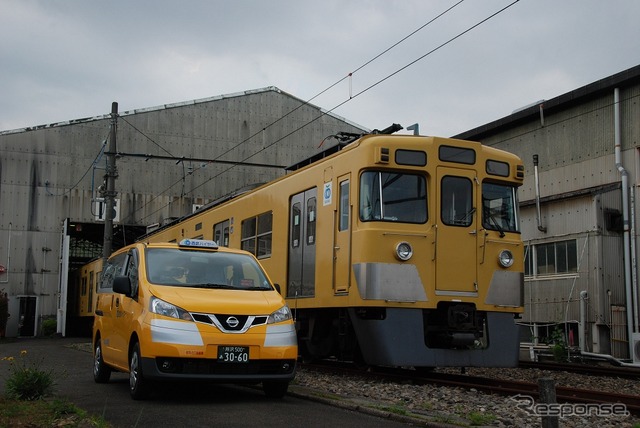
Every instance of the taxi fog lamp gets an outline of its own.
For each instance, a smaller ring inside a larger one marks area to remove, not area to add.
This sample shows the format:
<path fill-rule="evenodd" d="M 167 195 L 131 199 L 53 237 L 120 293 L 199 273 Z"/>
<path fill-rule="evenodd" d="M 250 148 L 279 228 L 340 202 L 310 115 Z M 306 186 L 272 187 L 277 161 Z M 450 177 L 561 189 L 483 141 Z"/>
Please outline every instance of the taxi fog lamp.
<path fill-rule="evenodd" d="M 176 370 L 176 365 L 172 360 L 168 359 L 163 359 L 160 361 L 160 365 L 161 371 L 166 372 L 175 372 Z"/>
<path fill-rule="evenodd" d="M 399 260 L 403 261 L 407 261 L 408 260 L 412 257 L 413 253 L 413 251 L 411 245 L 407 242 L 401 242 L 396 245 L 396 256 Z"/>
<path fill-rule="evenodd" d="M 512 266 L 514 262 L 514 258 L 512 252 L 508 250 L 504 250 L 500 252 L 499 257 L 499 261 L 500 265 L 506 268 Z"/>

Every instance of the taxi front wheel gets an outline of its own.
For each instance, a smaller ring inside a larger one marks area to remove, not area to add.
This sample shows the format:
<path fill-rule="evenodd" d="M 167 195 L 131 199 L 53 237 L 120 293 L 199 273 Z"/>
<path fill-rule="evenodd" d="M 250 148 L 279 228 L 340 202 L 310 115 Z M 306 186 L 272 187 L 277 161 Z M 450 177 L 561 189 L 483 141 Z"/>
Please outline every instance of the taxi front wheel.
<path fill-rule="evenodd" d="M 149 391 L 148 381 L 144 379 L 142 368 L 142 362 L 139 343 L 137 341 L 131 350 L 129 362 L 129 371 L 130 395 L 135 400 L 141 400 L 147 398 Z"/>
<path fill-rule="evenodd" d="M 111 373 L 111 368 L 107 366 L 104 362 L 102 353 L 101 340 L 99 337 L 96 341 L 94 349 L 94 362 L 93 371 L 94 379 L 96 383 L 105 383 L 109 381 Z"/>

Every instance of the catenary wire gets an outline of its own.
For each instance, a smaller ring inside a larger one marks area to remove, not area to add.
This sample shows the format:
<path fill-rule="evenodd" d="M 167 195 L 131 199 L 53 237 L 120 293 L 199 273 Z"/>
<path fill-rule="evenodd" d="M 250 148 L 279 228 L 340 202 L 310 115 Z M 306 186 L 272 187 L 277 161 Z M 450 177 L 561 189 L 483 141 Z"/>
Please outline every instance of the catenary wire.
<path fill-rule="evenodd" d="M 248 160 L 316 121 L 344 105 L 353 99 L 361 95 L 408 68 L 444 47 L 505 11 L 521 0 L 516 0 L 495 12 L 431 50 L 369 86 L 356 94 L 349 97 L 329 110 L 321 112 L 320 115 L 310 120 L 287 134 L 264 147 L 227 168 L 221 172 L 212 176 L 207 180 L 192 189 L 191 192 L 203 186 L 238 165 Z M 167 204 L 150 213 L 140 219 L 142 220 L 149 217 L 169 205 Z M 160 194 L 163 194 L 181 181 L 181 178 L 166 189 Z M 262 130 L 235 146 L 234 148 L 240 145 L 262 132 Z M 286 115 L 273 122 L 276 123 L 288 115 Z M 143 206 L 130 215 L 131 216 L 144 207 Z M 447 12 L 459 4 L 459 3 L 445 11 Z M 194 169 L 194 173 L 202 168 L 202 167 Z M 145 206 L 156 198 L 154 196 Z M 220 155 L 219 157 L 229 152 L 233 148 L 228 151 Z M 340 80 L 344 80 L 346 77 Z"/>

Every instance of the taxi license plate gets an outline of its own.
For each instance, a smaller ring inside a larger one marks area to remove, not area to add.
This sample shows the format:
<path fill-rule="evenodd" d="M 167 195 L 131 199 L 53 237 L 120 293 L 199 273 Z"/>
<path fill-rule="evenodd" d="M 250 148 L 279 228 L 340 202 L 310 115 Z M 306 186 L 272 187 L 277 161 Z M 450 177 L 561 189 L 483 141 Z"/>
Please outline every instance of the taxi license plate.
<path fill-rule="evenodd" d="M 218 346 L 218 356 L 217 358 L 218 362 L 227 363 L 249 363 L 249 347 L 235 346 Z"/>

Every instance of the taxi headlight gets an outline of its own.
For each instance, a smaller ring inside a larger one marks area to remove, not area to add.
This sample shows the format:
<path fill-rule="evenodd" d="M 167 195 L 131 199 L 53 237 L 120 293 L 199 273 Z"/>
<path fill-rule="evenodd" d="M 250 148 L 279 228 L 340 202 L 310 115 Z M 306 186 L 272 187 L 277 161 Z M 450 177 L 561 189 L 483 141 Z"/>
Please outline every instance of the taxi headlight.
<path fill-rule="evenodd" d="M 512 252 L 508 250 L 504 250 L 500 252 L 499 257 L 499 261 L 500 265 L 506 268 L 512 266 L 514 262 L 514 258 Z"/>
<path fill-rule="evenodd" d="M 286 305 L 269 315 L 267 323 L 270 324 L 276 323 L 292 319 L 292 315 L 289 307 Z"/>
<path fill-rule="evenodd" d="M 408 260 L 412 257 L 413 251 L 411 245 L 407 242 L 402 242 L 398 243 L 396 247 L 396 256 L 399 260 L 403 261 L 407 261 Z"/>
<path fill-rule="evenodd" d="M 152 296 L 150 302 L 150 312 L 160 315 L 184 320 L 189 321 L 194 321 L 190 313 L 179 307 L 160 299 L 156 297 Z"/>

